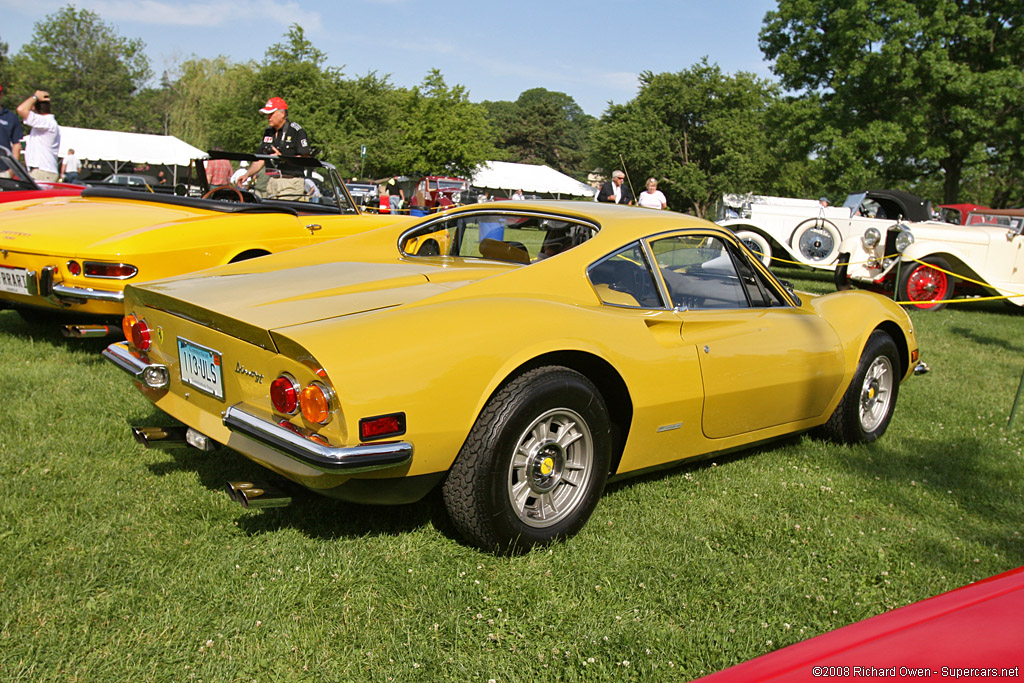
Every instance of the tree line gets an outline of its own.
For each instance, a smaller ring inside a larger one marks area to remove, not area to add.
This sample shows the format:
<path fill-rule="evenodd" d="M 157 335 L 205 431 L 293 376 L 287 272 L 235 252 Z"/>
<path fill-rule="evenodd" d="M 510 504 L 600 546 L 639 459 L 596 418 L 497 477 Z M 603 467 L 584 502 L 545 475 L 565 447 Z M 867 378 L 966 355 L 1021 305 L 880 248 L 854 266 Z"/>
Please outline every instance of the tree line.
<path fill-rule="evenodd" d="M 14 56 L 0 40 L 0 80 L 11 103 L 39 88 L 53 92 L 58 121 L 64 125 L 175 135 L 202 149 L 252 150 L 266 121 L 254 113 L 270 95 L 288 100 L 290 116 L 304 125 L 318 154 L 350 177 L 376 178 L 409 173 L 469 174 L 483 160 L 543 163 L 582 180 L 592 170 L 624 169 L 638 192 L 647 177 L 655 177 L 672 208 L 710 216 L 723 192 L 842 198 L 851 191 L 875 188 L 905 189 L 944 203 L 970 202 L 1000 207 L 1024 205 L 1024 3 L 987 0 L 780 0 L 765 17 L 758 40 L 776 81 L 745 72 L 725 73 L 707 58 L 677 73 L 641 73 L 636 96 L 624 104 L 610 104 L 599 119 L 585 114 L 570 95 L 535 87 L 512 101 L 471 102 L 464 87 L 447 83 L 440 72 L 432 69 L 415 88 L 398 87 L 376 72 L 354 77 L 326 64 L 326 57 L 295 24 L 258 61 L 235 62 L 226 57 L 187 59 L 155 80 L 141 41 L 120 36 L 95 13 L 69 5 L 37 23 L 31 40 Z"/>

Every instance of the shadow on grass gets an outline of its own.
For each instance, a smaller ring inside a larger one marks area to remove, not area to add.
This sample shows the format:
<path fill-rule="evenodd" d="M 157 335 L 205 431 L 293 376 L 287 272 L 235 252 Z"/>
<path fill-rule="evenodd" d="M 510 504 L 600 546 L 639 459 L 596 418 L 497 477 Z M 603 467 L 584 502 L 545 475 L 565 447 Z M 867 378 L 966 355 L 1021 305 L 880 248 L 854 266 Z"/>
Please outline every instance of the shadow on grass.
<path fill-rule="evenodd" d="M 47 344 L 54 348 L 82 354 L 84 361 L 90 364 L 106 362 L 100 354 L 111 343 L 124 340 L 120 330 L 116 325 L 111 325 L 113 334 L 107 337 L 81 338 L 71 338 L 63 336 L 61 329 L 63 324 L 87 323 L 95 324 L 86 319 L 71 317 L 44 323 L 31 323 L 24 320 L 15 310 L 0 310 L 0 332 L 6 333 L 32 344 Z"/>
<path fill-rule="evenodd" d="M 178 472 L 195 472 L 203 486 L 226 496 L 225 485 L 227 481 L 261 481 L 285 490 L 291 495 L 292 501 L 287 507 L 248 511 L 238 505 L 238 527 L 247 534 L 256 535 L 290 528 L 316 539 L 352 538 L 370 536 L 392 536 L 410 532 L 430 524 L 446 537 L 463 543 L 448 519 L 438 486 L 419 502 L 402 505 L 367 505 L 351 503 L 320 495 L 292 482 L 249 460 L 240 453 L 223 446 L 209 453 L 188 447 L 160 450 L 163 459 L 149 463 L 148 470 L 159 477 Z M 163 415 L 154 415 L 153 419 L 140 421 L 141 426 L 165 425 L 173 421 Z"/>
<path fill-rule="evenodd" d="M 975 343 L 982 345 L 999 347 L 1005 350 L 1016 353 L 1024 353 L 1024 345 L 1016 344 L 1011 343 L 1005 339 L 985 335 L 981 335 L 970 329 L 958 326 L 950 328 L 951 332 L 970 340 Z"/>
<path fill-rule="evenodd" d="M 1016 459 L 998 459 L 984 442 L 974 439 L 939 441 L 920 438 L 911 440 L 912 447 L 896 450 L 881 443 L 871 446 L 870 457 L 862 457 L 864 450 L 849 450 L 839 462 L 867 482 L 880 478 L 886 486 L 865 486 L 865 492 L 877 502 L 879 509 L 890 508 L 899 515 L 928 520 L 931 524 L 948 529 L 951 536 L 975 542 L 1003 554 L 1016 566 L 1024 563 L 1024 544 L 1019 536 L 1021 499 L 1019 484 L 1024 466 Z M 949 555 L 951 547 L 937 539 L 919 561 L 936 561 Z"/>

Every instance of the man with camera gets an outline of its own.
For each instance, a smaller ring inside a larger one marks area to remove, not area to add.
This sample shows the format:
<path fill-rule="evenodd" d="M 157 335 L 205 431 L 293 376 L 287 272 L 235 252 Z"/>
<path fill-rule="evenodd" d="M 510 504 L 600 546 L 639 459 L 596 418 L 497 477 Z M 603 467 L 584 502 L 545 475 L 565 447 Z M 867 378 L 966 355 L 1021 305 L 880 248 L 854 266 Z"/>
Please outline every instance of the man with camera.
<path fill-rule="evenodd" d="M 17 107 L 17 113 L 31 130 L 28 136 L 24 157 L 31 176 L 37 180 L 55 182 L 58 178 L 59 171 L 58 162 L 60 135 L 59 127 L 50 109 L 50 97 L 49 92 L 38 90 Z"/>

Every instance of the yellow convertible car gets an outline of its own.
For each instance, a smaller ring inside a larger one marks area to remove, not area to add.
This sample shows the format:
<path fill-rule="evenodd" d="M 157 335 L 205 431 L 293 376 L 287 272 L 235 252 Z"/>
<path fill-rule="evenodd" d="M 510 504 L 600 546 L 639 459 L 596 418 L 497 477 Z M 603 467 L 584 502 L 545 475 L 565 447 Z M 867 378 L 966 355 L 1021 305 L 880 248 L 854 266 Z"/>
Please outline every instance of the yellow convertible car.
<path fill-rule="evenodd" d="M 110 345 L 103 355 L 133 377 L 145 397 L 185 426 L 135 429 L 136 439 L 150 446 L 230 447 L 288 479 L 328 496 L 366 503 L 414 502 L 438 484 L 455 525 L 473 543 L 488 550 L 519 550 L 572 535 L 585 524 L 609 480 L 815 428 L 839 442 L 870 442 L 886 432 L 902 380 L 923 367 L 910 318 L 882 295 L 842 291 L 818 297 L 791 292 L 725 229 L 687 215 L 592 203 L 519 201 L 475 205 L 329 243 L 126 289 L 126 342 Z M 287 486 L 274 490 L 252 481 L 228 484 L 233 497 L 252 507 L 283 503 Z"/>
<path fill-rule="evenodd" d="M 230 161 L 264 159 L 272 173 L 292 173 L 308 179 L 309 194 L 267 198 L 231 185 L 210 186 L 205 172 L 210 160 L 197 160 L 191 182 L 179 185 L 179 194 L 100 187 L 87 188 L 80 197 L 60 197 L 0 204 L 0 308 L 14 308 L 31 321 L 99 322 L 98 318 L 120 319 L 124 314 L 122 302 L 125 284 L 157 279 L 325 241 L 395 222 L 395 217 L 360 214 L 332 166 L 310 158 L 261 157 L 212 151 L 211 158 L 230 168 Z M 75 335 L 106 334 L 105 325 L 73 324 L 64 329 Z"/>

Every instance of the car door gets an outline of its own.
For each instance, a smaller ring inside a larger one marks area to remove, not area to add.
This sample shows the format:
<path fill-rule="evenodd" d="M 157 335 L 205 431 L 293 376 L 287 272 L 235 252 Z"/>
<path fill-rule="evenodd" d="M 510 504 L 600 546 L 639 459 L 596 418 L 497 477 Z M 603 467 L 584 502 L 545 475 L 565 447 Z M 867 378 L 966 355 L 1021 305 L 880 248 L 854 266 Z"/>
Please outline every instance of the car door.
<path fill-rule="evenodd" d="M 686 345 L 695 347 L 701 370 L 704 393 L 702 428 L 707 439 L 719 439 L 819 416 L 827 409 L 843 378 L 843 351 L 838 337 L 831 326 L 810 310 L 790 305 L 778 290 L 777 285 L 757 270 L 738 249 L 718 236 L 689 231 L 650 240 L 649 248 L 669 296 L 682 321 L 681 336 Z"/>

